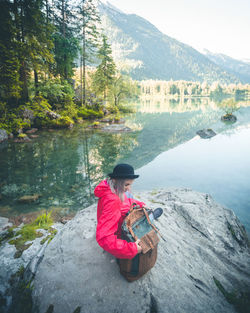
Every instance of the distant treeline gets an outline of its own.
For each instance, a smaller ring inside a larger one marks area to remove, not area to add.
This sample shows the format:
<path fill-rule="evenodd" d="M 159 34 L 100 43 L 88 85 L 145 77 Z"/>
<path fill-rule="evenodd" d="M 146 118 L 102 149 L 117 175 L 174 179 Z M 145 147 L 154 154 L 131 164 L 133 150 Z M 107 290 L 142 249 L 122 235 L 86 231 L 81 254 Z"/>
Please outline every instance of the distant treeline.
<path fill-rule="evenodd" d="M 196 96 L 215 97 L 221 97 L 229 95 L 233 95 L 237 98 L 242 99 L 249 97 L 250 93 L 250 85 L 248 84 L 242 85 L 244 84 L 225 84 L 221 85 L 217 82 L 212 83 L 211 85 L 205 82 L 201 83 L 200 82 L 182 81 L 164 81 L 150 80 L 147 80 L 139 82 L 140 91 L 142 96 L 158 95 L 161 96 L 185 97 Z"/>

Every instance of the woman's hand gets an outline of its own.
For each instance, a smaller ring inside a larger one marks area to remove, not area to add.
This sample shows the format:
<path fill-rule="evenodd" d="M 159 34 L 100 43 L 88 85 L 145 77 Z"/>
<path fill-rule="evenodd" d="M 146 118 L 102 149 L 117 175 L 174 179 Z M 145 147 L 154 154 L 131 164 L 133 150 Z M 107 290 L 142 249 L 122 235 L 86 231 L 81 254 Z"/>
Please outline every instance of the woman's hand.
<path fill-rule="evenodd" d="M 140 245 L 139 246 L 140 242 L 140 239 L 139 239 L 135 242 L 137 246 L 138 254 L 142 252 L 142 249 Z"/>

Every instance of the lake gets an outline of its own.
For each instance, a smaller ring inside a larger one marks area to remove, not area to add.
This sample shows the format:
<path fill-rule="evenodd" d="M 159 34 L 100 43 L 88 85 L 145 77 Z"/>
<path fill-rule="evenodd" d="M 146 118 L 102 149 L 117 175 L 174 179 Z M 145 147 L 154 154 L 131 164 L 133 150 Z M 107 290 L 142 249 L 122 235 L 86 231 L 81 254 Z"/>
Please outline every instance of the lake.
<path fill-rule="evenodd" d="M 93 191 L 94 186 L 110 172 L 115 164 L 125 162 L 133 165 L 140 177 L 134 184 L 134 192 L 142 190 L 152 190 L 170 186 L 185 187 L 211 194 L 215 200 L 234 211 L 250 233 L 250 103 L 246 101 L 242 102 L 239 110 L 234 113 L 237 117 L 237 122 L 233 124 L 226 124 L 219 119 L 225 113 L 218 104 L 206 98 L 197 98 L 183 101 L 163 99 L 144 99 L 136 104 L 137 113 L 126 115 L 126 125 L 131 128 L 132 132 L 115 134 L 105 133 L 100 130 L 78 125 L 72 129 L 48 131 L 44 130 L 37 132 L 38 138 L 34 139 L 29 143 L 21 143 L 5 142 L 0 145 L 0 216 L 12 216 L 39 210 L 59 209 L 65 215 L 76 211 L 94 202 Z M 197 130 L 211 128 L 218 134 L 210 139 L 202 139 L 196 135 Z M 33 203 L 21 203 L 19 200 L 21 196 L 38 194 L 39 199 Z"/>

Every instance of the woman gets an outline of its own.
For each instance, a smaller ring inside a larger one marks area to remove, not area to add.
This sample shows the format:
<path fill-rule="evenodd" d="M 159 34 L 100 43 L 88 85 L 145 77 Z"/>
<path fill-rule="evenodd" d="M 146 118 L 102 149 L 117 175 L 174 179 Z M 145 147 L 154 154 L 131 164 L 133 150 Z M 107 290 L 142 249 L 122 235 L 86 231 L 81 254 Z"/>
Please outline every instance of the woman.
<path fill-rule="evenodd" d="M 110 177 L 102 182 L 94 189 L 95 196 L 99 198 L 97 210 L 97 220 L 96 239 L 98 243 L 103 249 L 120 259 L 132 259 L 139 253 L 141 253 L 140 240 L 133 242 L 129 242 L 121 239 L 121 226 L 124 219 L 132 204 L 135 203 L 141 207 L 145 205 L 144 203 L 127 197 L 126 192 L 129 192 L 134 179 L 138 178 L 140 176 L 134 174 L 134 170 L 132 166 L 127 164 L 118 164 L 108 176 Z"/>

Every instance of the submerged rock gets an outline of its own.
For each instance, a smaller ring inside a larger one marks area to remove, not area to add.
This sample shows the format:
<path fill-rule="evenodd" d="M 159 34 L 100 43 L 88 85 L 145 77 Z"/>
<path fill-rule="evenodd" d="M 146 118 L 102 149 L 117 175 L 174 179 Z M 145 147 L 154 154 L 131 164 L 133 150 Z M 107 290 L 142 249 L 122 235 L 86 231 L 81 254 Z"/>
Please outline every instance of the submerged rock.
<path fill-rule="evenodd" d="M 41 196 L 40 194 L 36 194 L 32 195 L 25 195 L 19 198 L 18 201 L 18 202 L 23 203 L 29 203 L 37 201 Z"/>
<path fill-rule="evenodd" d="M 32 142 L 31 141 L 31 139 L 27 136 L 22 136 L 24 137 L 19 137 L 14 139 L 13 142 L 18 143 Z"/>
<path fill-rule="evenodd" d="M 211 129 L 202 129 L 204 130 L 200 130 L 196 132 L 201 138 L 206 139 L 210 138 L 216 135 L 216 133 Z"/>
<path fill-rule="evenodd" d="M 208 313 L 212 312 L 225 313 L 236 312 L 234 306 L 227 301 L 218 286 L 222 286 L 228 292 L 240 291 L 249 292 L 250 286 L 250 258 L 249 243 L 245 230 L 233 212 L 216 203 L 209 195 L 196 192 L 186 189 L 170 188 L 156 192 L 138 194 L 137 198 L 145 201 L 150 208 L 162 207 L 164 211 L 159 220 L 155 222 L 166 241 L 160 240 L 158 248 L 158 258 L 155 267 L 143 277 L 137 281 L 129 283 L 120 275 L 118 266 L 114 257 L 100 248 L 95 239 L 96 217 L 96 205 L 91 206 L 79 212 L 72 220 L 67 223 L 61 231 L 46 248 L 43 258 L 37 269 L 33 284 L 33 300 L 38 312 L 43 313 L 53 306 L 53 313 L 72 312 L 77 309 L 81 308 L 81 312 L 95 313 L 112 312 L 137 312 L 144 313 L 148 312 L 177 313 L 183 312 Z"/>

